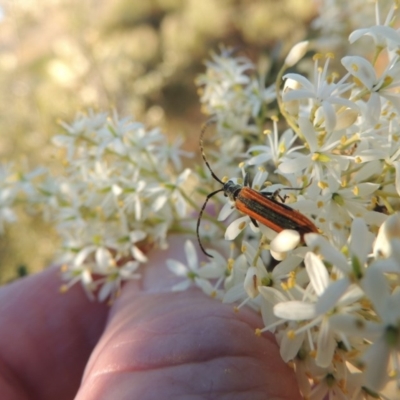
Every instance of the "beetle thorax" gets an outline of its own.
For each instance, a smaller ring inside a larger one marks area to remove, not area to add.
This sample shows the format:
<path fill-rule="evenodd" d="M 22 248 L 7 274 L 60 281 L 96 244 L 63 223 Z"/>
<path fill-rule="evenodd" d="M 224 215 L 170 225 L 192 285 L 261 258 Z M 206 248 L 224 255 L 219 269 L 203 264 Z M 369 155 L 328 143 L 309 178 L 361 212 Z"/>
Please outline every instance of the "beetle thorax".
<path fill-rule="evenodd" d="M 242 186 L 238 184 L 236 184 L 232 181 L 231 180 L 227 182 L 226 182 L 223 187 L 224 193 L 231 201 L 235 201 L 239 193 L 242 189 Z"/>

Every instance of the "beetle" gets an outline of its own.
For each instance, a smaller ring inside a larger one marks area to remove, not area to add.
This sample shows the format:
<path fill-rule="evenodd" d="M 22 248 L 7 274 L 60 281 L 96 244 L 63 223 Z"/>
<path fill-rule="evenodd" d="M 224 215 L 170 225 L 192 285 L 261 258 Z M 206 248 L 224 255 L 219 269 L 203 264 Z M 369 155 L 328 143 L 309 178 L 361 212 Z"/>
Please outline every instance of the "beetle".
<path fill-rule="evenodd" d="M 206 124 L 201 131 L 200 140 L 200 148 L 203 159 L 213 178 L 223 186 L 221 188 L 208 194 L 199 214 L 196 230 L 199 245 L 204 254 L 212 258 L 212 255 L 206 252 L 201 242 L 199 232 L 201 219 L 206 206 L 209 199 L 218 193 L 221 192 L 233 202 L 236 209 L 248 216 L 256 227 L 260 223 L 264 225 L 278 233 L 286 229 L 294 230 L 300 233 L 302 242 L 304 234 L 309 233 L 319 233 L 318 229 L 312 221 L 304 215 L 285 204 L 276 200 L 279 197 L 281 201 L 285 200 L 279 196 L 279 190 L 273 193 L 257 191 L 248 186 L 247 176 L 246 174 L 244 185 L 237 184 L 231 180 L 224 182 L 214 173 L 205 155 L 203 142 L 203 138 L 208 124 Z"/>

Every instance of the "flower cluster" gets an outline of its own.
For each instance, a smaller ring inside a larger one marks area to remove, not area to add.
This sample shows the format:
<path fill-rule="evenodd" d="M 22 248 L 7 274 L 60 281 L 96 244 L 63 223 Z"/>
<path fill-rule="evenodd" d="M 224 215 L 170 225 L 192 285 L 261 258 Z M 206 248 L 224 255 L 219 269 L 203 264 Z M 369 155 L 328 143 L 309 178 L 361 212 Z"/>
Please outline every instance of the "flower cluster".
<path fill-rule="evenodd" d="M 80 281 L 90 296 L 96 293 L 100 301 L 118 295 L 122 280 L 139 278 L 138 266 L 147 261 L 146 253 L 152 246 L 167 247 L 167 232 L 179 227 L 188 210 L 182 187 L 188 180 L 191 171 L 186 169 L 178 175 L 175 171 L 182 170 L 181 157 L 191 155 L 180 149 L 181 141 L 172 144 L 168 143 L 166 136 L 156 129 L 149 131 L 141 124 L 128 119 L 110 118 L 105 114 L 81 116 L 71 125 L 64 124 L 65 133 L 54 138 L 55 145 L 64 149 L 67 163 L 65 180 L 57 179 L 56 194 L 58 198 L 57 210 L 54 214 L 57 218 L 57 226 L 63 241 L 63 250 L 60 260 L 63 266 L 63 274 L 66 281 L 63 290 Z"/>
<path fill-rule="evenodd" d="M 384 25 L 392 22 L 394 9 L 392 0 L 354 0 L 350 1 L 342 0 L 324 0 L 316 2 L 318 9 L 318 15 L 312 22 L 312 27 L 319 31 L 316 40 L 316 47 L 319 49 L 328 49 L 343 54 L 347 51 L 358 54 L 365 53 L 365 47 L 361 44 L 355 44 L 349 42 L 348 38 L 352 31 L 357 29 L 364 28 L 368 29 L 374 25 Z M 350 50 L 350 43 L 352 46 Z"/>
<path fill-rule="evenodd" d="M 101 301 L 115 299 L 124 280 L 140 278 L 139 265 L 147 262 L 146 252 L 153 246 L 167 247 L 167 232 L 179 228 L 188 210 L 188 205 L 181 185 L 186 185 L 191 173 L 189 169 L 182 170 L 181 157 L 191 156 L 180 148 L 182 141 L 168 143 L 167 137 L 157 129 L 147 131 L 142 124 L 103 113 L 95 114 L 91 112 L 87 115 L 80 115 L 71 125 L 63 124 L 65 132 L 54 137 L 54 143 L 63 155 L 63 172 L 57 176 L 44 169 L 39 169 L 29 174 L 14 176 L 4 168 L 2 172 L 2 198 L 0 226 L 15 219 L 12 207 L 24 194 L 30 209 L 43 212 L 45 218 L 54 224 L 61 239 L 61 248 L 57 263 L 61 264 L 64 283 L 61 290 L 65 291 L 76 283 L 80 283 L 91 299 L 96 297 Z"/>
<path fill-rule="evenodd" d="M 400 219 L 398 215 L 400 190 L 399 136 L 400 116 L 400 67 L 399 56 L 400 32 L 392 26 L 398 8 L 393 2 L 382 25 L 379 4 L 375 9 L 377 22 L 368 28 L 364 24 L 349 35 L 350 42 L 369 41 L 368 53 L 364 47 L 364 56 L 345 56 L 340 60 L 342 75 L 332 69 L 333 54 L 313 54 L 308 73 L 285 72 L 306 56 L 307 42 L 293 47 L 276 79 L 276 90 L 261 86 L 251 61 L 224 51 L 207 64 L 207 72 L 199 80 L 205 110 L 213 115 L 217 128 L 212 140 L 218 147 L 217 153 L 206 147 L 206 152 L 214 173 L 224 168 L 233 184 L 248 182 L 248 176 L 254 175 L 250 187 L 274 202 L 284 202 L 304 215 L 318 227 L 319 233 L 302 234 L 291 229 L 277 234 L 263 224 L 255 224 L 250 215 L 237 215 L 235 199 L 228 197 L 219 214 L 218 220 L 230 219 L 224 237 L 237 245 L 226 249 L 227 258 L 213 251 L 214 258 L 202 267 L 187 250 L 190 282 L 227 303 L 239 302 L 238 309 L 245 304 L 261 312 L 264 324 L 256 333 L 273 332 L 280 346 L 282 358 L 294 367 L 303 394 L 306 398 L 359 399 L 385 395 L 384 388 L 392 380 L 400 391 L 400 355 L 399 270 L 398 258 Z M 221 147 L 238 149 L 228 160 Z M 273 116 L 273 99 L 277 102 L 282 119 Z M 184 270 L 170 259 L 170 268 L 178 274 Z M 179 290 L 188 285 L 186 281 L 174 289 Z M 254 93 L 248 88 L 259 87 Z"/>

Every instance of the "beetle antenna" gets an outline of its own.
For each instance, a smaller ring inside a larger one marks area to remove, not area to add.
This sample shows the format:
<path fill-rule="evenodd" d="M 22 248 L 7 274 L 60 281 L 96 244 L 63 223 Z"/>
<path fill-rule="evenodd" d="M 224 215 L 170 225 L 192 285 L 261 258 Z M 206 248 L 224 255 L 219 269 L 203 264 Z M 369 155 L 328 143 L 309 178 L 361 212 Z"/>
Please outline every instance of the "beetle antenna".
<path fill-rule="evenodd" d="M 213 258 L 213 256 L 208 253 L 207 252 L 202 245 L 199 233 L 199 229 L 202 216 L 208 201 L 211 197 L 225 189 L 221 188 L 207 195 L 206 199 L 201 209 L 198 217 L 197 222 L 196 232 L 199 245 L 204 254 L 211 258 Z"/>
<path fill-rule="evenodd" d="M 214 123 L 214 121 L 210 119 L 210 120 L 205 123 L 201 131 L 200 138 L 200 148 L 202 157 L 206 165 L 211 173 L 212 177 L 217 181 L 223 185 L 224 185 L 224 182 L 216 176 L 216 175 L 211 168 L 211 167 L 205 155 L 203 143 L 203 138 L 205 133 L 207 129 L 210 124 Z"/>

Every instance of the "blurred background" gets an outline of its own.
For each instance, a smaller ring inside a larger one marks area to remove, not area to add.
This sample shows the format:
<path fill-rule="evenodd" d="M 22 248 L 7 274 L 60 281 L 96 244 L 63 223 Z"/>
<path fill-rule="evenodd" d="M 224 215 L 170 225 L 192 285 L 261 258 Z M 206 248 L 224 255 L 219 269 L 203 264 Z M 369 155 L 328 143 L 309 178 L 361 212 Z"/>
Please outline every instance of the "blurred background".
<path fill-rule="evenodd" d="M 120 116 L 132 116 L 149 127 L 158 126 L 172 138 L 177 134 L 186 136 L 186 149 L 198 152 L 198 130 L 207 117 L 202 114 L 195 82 L 196 76 L 205 70 L 204 63 L 212 51 L 217 51 L 220 45 L 231 46 L 257 63 L 271 64 L 271 55 L 281 61 L 293 44 L 308 37 L 310 24 L 316 15 L 316 3 L 311 0 L 82 0 L 0 0 L 0 151 L 1 163 L 12 163 L 16 168 L 33 169 L 41 164 L 57 169 L 57 154 L 51 144 L 51 137 L 60 132 L 59 120 L 70 122 L 78 112 L 90 109 L 97 111 L 116 110 Z M 32 216 L 20 215 L 17 223 L 7 227 L 5 235 L 0 237 L 0 281 L 5 282 L 25 273 L 42 269 L 50 263 L 57 245 L 57 239 L 51 227 Z"/>

